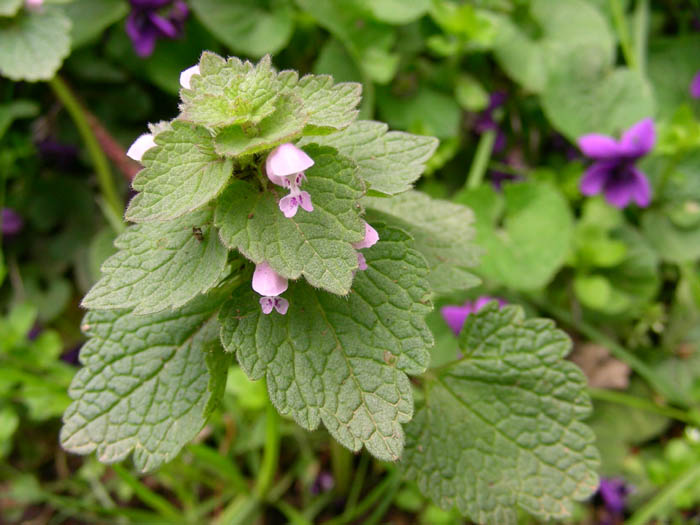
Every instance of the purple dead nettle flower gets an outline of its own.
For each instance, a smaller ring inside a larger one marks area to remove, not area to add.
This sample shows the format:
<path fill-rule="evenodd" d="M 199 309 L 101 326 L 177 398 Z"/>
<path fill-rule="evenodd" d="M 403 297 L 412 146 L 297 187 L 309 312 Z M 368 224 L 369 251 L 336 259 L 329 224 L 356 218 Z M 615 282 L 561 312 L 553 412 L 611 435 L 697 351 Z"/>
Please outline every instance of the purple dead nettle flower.
<path fill-rule="evenodd" d="M 274 308 L 281 316 L 287 313 L 289 302 L 285 299 L 278 296 L 288 289 L 288 280 L 278 274 L 271 268 L 267 262 L 262 262 L 256 265 L 252 280 L 252 286 L 253 290 L 262 296 L 259 302 L 264 314 L 270 314 Z"/>
<path fill-rule="evenodd" d="M 127 151 L 126 155 L 136 161 L 141 162 L 143 156 L 146 151 L 156 146 L 153 135 L 149 133 L 147 134 L 143 134 L 137 138 Z"/>
<path fill-rule="evenodd" d="M 131 10 L 126 22 L 126 31 L 132 42 L 135 52 L 142 57 L 148 57 L 153 53 L 157 39 L 162 38 L 174 39 L 181 36 L 184 28 L 184 24 L 189 13 L 189 9 L 183 0 L 130 0 Z"/>
<path fill-rule="evenodd" d="M 274 149 L 268 156 L 266 160 L 266 171 L 268 179 L 275 184 L 289 189 L 291 193 L 279 200 L 279 207 L 287 219 L 295 216 L 300 206 L 308 212 L 314 211 L 309 193 L 300 189 L 301 183 L 306 180 L 304 171 L 314 165 L 314 161 L 302 150 L 290 143 L 285 143 Z"/>
<path fill-rule="evenodd" d="M 693 79 L 690 86 L 690 93 L 693 98 L 700 98 L 700 72 L 698 72 L 693 78 Z"/>
<path fill-rule="evenodd" d="M 2 208 L 0 220 L 1 220 L 1 226 L 0 230 L 3 236 L 12 236 L 18 234 L 24 225 L 22 217 L 11 208 Z"/>
<path fill-rule="evenodd" d="M 192 76 L 200 74 L 200 69 L 198 65 L 195 65 L 181 72 L 179 81 L 182 87 L 186 89 L 190 89 L 190 85 Z"/>
<path fill-rule="evenodd" d="M 619 208 L 623 208 L 633 201 L 642 207 L 648 206 L 651 199 L 651 187 L 645 175 L 635 167 L 635 162 L 652 150 L 655 143 L 655 131 L 653 121 L 648 118 L 637 123 L 623 133 L 619 141 L 609 136 L 598 134 L 583 135 L 577 142 L 583 154 L 594 161 L 587 170 L 580 182 L 580 189 L 583 194 L 589 196 L 603 192 L 608 203 Z"/>
<path fill-rule="evenodd" d="M 491 301 L 497 301 L 501 309 L 507 302 L 499 298 L 488 296 L 481 296 L 474 301 L 467 301 L 462 305 L 449 305 L 441 308 L 441 313 L 445 321 L 455 335 L 459 335 L 468 316 L 479 311 Z"/>
<path fill-rule="evenodd" d="M 362 241 L 353 244 L 352 246 L 357 250 L 368 248 L 374 245 L 379 239 L 378 233 L 372 226 L 365 222 L 365 235 Z M 366 260 L 363 254 L 358 251 L 357 253 L 359 270 L 367 270 L 367 265 Z"/>

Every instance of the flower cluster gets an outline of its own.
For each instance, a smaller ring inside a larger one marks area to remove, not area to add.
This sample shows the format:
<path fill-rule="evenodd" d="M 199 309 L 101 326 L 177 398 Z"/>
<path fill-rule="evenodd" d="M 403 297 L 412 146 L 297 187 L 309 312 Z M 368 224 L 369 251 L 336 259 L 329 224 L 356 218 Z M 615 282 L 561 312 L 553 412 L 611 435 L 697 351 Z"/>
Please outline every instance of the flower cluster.
<path fill-rule="evenodd" d="M 132 42 L 135 52 L 142 57 L 148 57 L 154 52 L 156 41 L 160 38 L 174 39 L 181 36 L 189 13 L 188 7 L 183 0 L 130 0 L 131 10 L 126 22 L 126 31 Z"/>
<path fill-rule="evenodd" d="M 603 192 L 606 199 L 614 207 L 623 208 L 633 201 L 642 207 L 648 206 L 651 200 L 651 187 L 646 177 L 634 164 L 651 150 L 655 143 L 655 131 L 652 119 L 644 119 L 623 133 L 619 141 L 609 136 L 598 134 L 591 134 L 583 136 L 577 141 L 582 153 L 594 161 L 581 180 L 580 189 L 583 194 L 589 196 Z"/>
<path fill-rule="evenodd" d="M 265 162 L 265 173 L 271 183 L 289 190 L 288 194 L 280 199 L 278 205 L 280 210 L 286 218 L 294 217 L 300 207 L 307 212 L 312 212 L 314 209 L 309 192 L 301 190 L 302 183 L 307 180 L 305 172 L 314 165 L 314 160 L 300 148 L 291 143 L 283 143 L 272 150 L 267 156 Z M 289 301 L 279 296 L 288 289 L 288 280 L 276 272 L 265 260 L 256 265 L 252 280 L 252 289 L 261 295 L 260 304 L 264 314 L 269 314 L 274 310 L 283 316 L 289 308 Z M 368 268 L 364 255 L 359 251 L 373 246 L 379 239 L 379 233 L 370 225 L 365 222 L 365 234 L 362 240 L 351 245 L 357 250 L 358 270 L 364 270 Z M 153 133 L 140 135 L 127 150 L 127 156 L 141 163 L 144 153 L 156 146 Z M 190 89 L 192 77 L 200 74 L 199 66 L 195 65 L 181 72 L 180 83 L 183 88 Z"/>

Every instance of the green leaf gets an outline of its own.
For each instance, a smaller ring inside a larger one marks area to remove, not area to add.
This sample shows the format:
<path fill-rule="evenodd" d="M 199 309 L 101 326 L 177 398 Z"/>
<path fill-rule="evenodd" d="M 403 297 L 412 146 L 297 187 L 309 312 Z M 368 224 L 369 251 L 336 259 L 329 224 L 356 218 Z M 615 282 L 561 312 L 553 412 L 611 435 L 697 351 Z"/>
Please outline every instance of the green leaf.
<path fill-rule="evenodd" d="M 203 206 L 218 195 L 222 190 L 231 176 L 233 167 L 232 161 L 218 156 L 215 151 L 213 140 L 207 130 L 184 122 L 174 121 L 171 128 L 156 135 L 155 140 L 157 146 L 147 151 L 143 157 L 144 169 L 138 173 L 133 182 L 133 188 L 140 192 L 131 201 L 126 212 L 126 219 L 136 222 L 173 219 Z"/>
<path fill-rule="evenodd" d="M 16 17 L 8 21 L 4 21 L 0 26 L 0 74 L 16 81 L 23 80 L 30 81 L 47 80 L 53 77 L 70 51 L 70 41 L 69 34 L 71 27 L 71 21 L 59 10 L 47 7 L 39 11 L 23 11 Z"/>
<path fill-rule="evenodd" d="M 462 360 L 439 370 L 426 386 L 425 402 L 407 428 L 406 450 L 403 459 L 408 477 L 417 480 L 420 489 L 444 509 L 456 507 L 477 523 L 505 525 L 517 523 L 518 508 L 545 520 L 563 518 L 571 514 L 573 500 L 584 500 L 597 489 L 598 454 L 593 445 L 595 435 L 581 420 L 591 412 L 585 378 L 577 367 L 564 359 L 572 344 L 565 333 L 556 329 L 551 321 L 542 319 L 525 320 L 522 308 L 510 306 L 500 310 L 493 304 L 469 316 L 460 336 L 460 346 L 465 356 Z"/>
<path fill-rule="evenodd" d="M 204 52 L 199 63 L 200 75 L 192 76 L 191 89 L 182 89 L 181 118 L 207 127 L 214 128 L 237 124 L 242 125 L 254 125 L 274 112 L 279 89 L 279 84 L 269 56 L 265 56 L 255 67 L 249 61 L 243 62 L 234 56 L 226 60 L 212 52 Z"/>
<path fill-rule="evenodd" d="M 390 24 L 399 25 L 407 24 L 416 20 L 423 16 L 428 10 L 430 6 L 430 0 L 357 0 L 358 4 L 364 4 L 365 8 L 372 13 L 373 17 L 379 21 L 385 22 Z"/>
<path fill-rule="evenodd" d="M 241 155 L 248 155 L 259 151 L 271 149 L 282 143 L 291 141 L 302 133 L 309 117 L 300 99 L 290 95 L 286 94 L 280 96 L 276 102 L 277 107 L 275 111 L 264 119 L 254 128 L 245 128 L 241 126 L 231 126 L 223 129 L 215 136 L 215 150 L 221 155 L 233 157 Z"/>
<path fill-rule="evenodd" d="M 14 17 L 24 3 L 24 0 L 0 0 L 0 17 Z"/>
<path fill-rule="evenodd" d="M 456 137 L 459 133 L 462 110 L 451 94 L 444 93 L 421 84 L 416 93 L 409 97 L 398 97 L 387 88 L 377 89 L 378 101 L 378 108 L 381 119 L 386 121 L 392 128 L 419 132 L 423 134 L 435 136 L 441 140 Z"/>
<path fill-rule="evenodd" d="M 115 240 L 115 245 L 120 251 L 106 260 L 102 267 L 103 276 L 83 299 L 82 306 L 91 309 L 133 308 L 132 314 L 147 314 L 181 306 L 217 285 L 225 274 L 228 251 L 219 241 L 216 230 L 212 226 L 214 212 L 210 209 L 204 209 L 165 223 L 149 223 L 131 226 Z"/>
<path fill-rule="evenodd" d="M 363 184 L 354 174 L 354 164 L 327 148 L 308 147 L 304 149 L 316 164 L 306 172 L 307 179 L 302 188 L 311 195 L 314 210 L 310 213 L 300 209 L 293 218 L 285 218 L 278 206 L 278 201 L 287 191 L 275 186 L 269 191 L 263 191 L 249 182 L 237 180 L 230 185 L 218 201 L 215 218 L 223 243 L 231 249 L 237 249 L 256 264 L 266 260 L 276 272 L 290 279 L 297 279 L 302 274 L 310 284 L 333 293 L 344 295 L 350 291 L 353 274 L 358 267 L 356 250 L 350 245 L 364 238 L 364 223 L 359 214 L 358 199 L 363 195 Z"/>
<path fill-rule="evenodd" d="M 546 88 L 550 71 L 564 62 L 572 51 L 578 48 L 585 48 L 597 57 L 607 68 L 613 64 L 615 53 L 615 38 L 604 16 L 594 7 L 584 0 L 533 0 L 529 13 L 541 34 L 540 38 L 534 39 L 529 36 L 525 27 L 518 27 L 517 23 L 527 24 L 526 17 L 522 15 L 510 18 L 504 16 L 495 18 L 496 23 L 495 40 L 493 44 L 495 57 L 506 72 L 515 80 L 528 90 L 538 93 Z"/>
<path fill-rule="evenodd" d="M 305 134 L 318 132 L 322 134 L 339 130 L 346 128 L 357 118 L 358 112 L 356 108 L 361 99 L 362 86 L 358 83 L 352 82 L 333 83 L 333 77 L 326 75 L 307 75 L 299 79 L 297 73 L 293 71 L 285 71 L 279 75 L 279 79 L 291 93 L 303 102 L 304 110 L 309 113 L 309 119 Z"/>
<path fill-rule="evenodd" d="M 547 117 L 553 126 L 574 143 L 582 135 L 589 133 L 600 133 L 614 135 L 642 119 L 653 115 L 655 103 L 650 85 L 641 74 L 626 68 L 609 69 L 605 66 L 601 67 L 599 56 L 589 50 L 585 53 L 570 54 L 551 75 L 541 97 L 542 107 Z"/>
<path fill-rule="evenodd" d="M 61 438 L 62 447 L 74 453 L 86 454 L 96 451 L 99 460 L 108 463 L 122 461 L 133 451 L 134 464 L 139 471 L 153 470 L 164 462 L 171 460 L 188 441 L 195 437 L 204 425 L 208 411 L 218 400 L 215 394 L 222 391 L 228 367 L 218 339 L 219 327 L 215 317 L 223 297 L 219 294 L 199 298 L 178 310 L 149 315 L 135 315 L 126 310 L 88 312 L 81 327 L 90 339 L 82 348 L 80 357 L 84 367 L 76 374 L 69 392 L 73 402 L 65 412 Z"/>
<path fill-rule="evenodd" d="M 0 140 L 12 124 L 14 120 L 25 118 L 31 118 L 35 116 L 39 113 L 39 105 L 34 101 L 22 99 L 13 100 L 5 104 L 0 104 Z"/>
<path fill-rule="evenodd" d="M 642 224 L 643 232 L 662 260 L 675 263 L 681 263 L 694 260 L 700 257 L 700 227 L 695 226 L 686 228 L 674 224 L 667 215 L 658 210 L 647 210 L 642 217 Z"/>
<path fill-rule="evenodd" d="M 649 53 L 648 74 L 654 90 L 660 116 L 666 118 L 672 117 L 681 104 L 692 104 L 696 112 L 700 107 L 700 103 L 689 96 L 689 88 L 692 80 L 698 69 L 697 51 L 700 45 L 700 36 L 690 33 L 683 36 L 677 34 L 672 38 L 662 38 L 656 37 L 650 42 Z"/>
<path fill-rule="evenodd" d="M 416 249 L 420 251 L 428 262 L 430 270 L 428 279 L 433 290 L 437 293 L 448 293 L 461 289 L 467 289 L 479 284 L 479 280 L 471 273 L 465 269 L 476 266 L 480 252 L 473 242 L 475 232 L 473 226 L 474 216 L 468 208 L 438 199 L 434 199 L 418 191 L 409 191 L 391 198 L 366 198 L 364 202 L 371 216 L 407 231 L 414 238 Z"/>
<path fill-rule="evenodd" d="M 195 14 L 212 33 L 230 48 L 238 53 L 253 57 L 260 57 L 268 53 L 273 54 L 283 49 L 291 38 L 294 26 L 294 12 L 287 2 L 276 0 L 265 2 L 258 0 L 229 0 L 225 2 L 218 0 L 190 0 L 190 4 Z"/>
<path fill-rule="evenodd" d="M 457 200 L 473 209 L 476 215 L 476 244 L 485 250 L 479 270 L 483 276 L 517 290 L 533 290 L 545 286 L 564 263 L 569 250 L 573 231 L 571 212 L 565 199 L 555 187 L 548 183 L 527 182 L 505 185 L 502 195 L 489 186 L 482 186 L 459 196 Z"/>
<path fill-rule="evenodd" d="M 368 451 L 381 460 L 396 461 L 401 457 L 404 436 L 401 424 L 410 420 L 413 410 L 411 386 L 406 374 L 419 374 L 427 368 L 432 337 L 424 321 L 424 316 L 430 309 L 425 262 L 419 253 L 409 247 L 409 238 L 405 233 L 379 226 L 380 242 L 364 251 L 369 269 L 357 273 L 352 291 L 346 298 L 314 289 L 302 282 L 291 283 L 284 295 L 290 304 L 286 315 L 261 313 L 258 296 L 250 290 L 237 295 L 221 310 L 222 340 L 226 349 L 236 353 L 241 366 L 251 379 L 266 378 L 271 400 L 282 414 L 289 414 L 306 429 L 315 429 L 321 421 L 340 443 L 356 452 L 364 444 Z"/>
<path fill-rule="evenodd" d="M 358 174 L 369 186 L 371 190 L 393 195 L 410 189 L 413 182 L 419 178 L 425 168 L 425 164 L 435 152 L 438 142 L 436 138 L 395 131 L 388 132 L 387 124 L 371 121 L 357 121 L 341 132 L 319 137 L 305 137 L 300 144 L 314 143 L 333 147 L 341 154 L 354 160 L 359 169 Z"/>
<path fill-rule="evenodd" d="M 129 11 L 129 7 L 126 1 L 122 0 L 73 0 L 63 7 L 63 11 L 70 19 L 72 23 L 71 32 L 71 48 L 75 49 L 86 44 L 102 35 L 109 26 L 122 19 Z"/>

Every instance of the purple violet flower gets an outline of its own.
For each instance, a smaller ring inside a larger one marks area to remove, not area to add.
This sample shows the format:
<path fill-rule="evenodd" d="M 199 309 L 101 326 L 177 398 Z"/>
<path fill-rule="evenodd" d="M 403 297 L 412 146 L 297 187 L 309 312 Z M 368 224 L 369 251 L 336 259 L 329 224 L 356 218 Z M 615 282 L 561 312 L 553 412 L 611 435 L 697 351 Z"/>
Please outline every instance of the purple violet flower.
<path fill-rule="evenodd" d="M 126 31 L 132 42 L 135 52 L 142 57 L 148 57 L 153 53 L 157 39 L 162 38 L 176 39 L 180 37 L 184 29 L 184 25 L 189 13 L 189 9 L 183 0 L 130 0 L 131 10 L 126 22 Z"/>
<path fill-rule="evenodd" d="M 2 208 L 1 215 L 1 226 L 0 230 L 3 236 L 12 236 L 18 234 L 21 230 L 24 224 L 21 216 L 10 208 Z"/>
<path fill-rule="evenodd" d="M 504 150 L 506 146 L 506 137 L 504 133 L 500 128 L 494 117 L 494 112 L 506 102 L 507 98 L 507 94 L 503 92 L 498 91 L 491 93 L 488 107 L 479 113 L 474 123 L 474 131 L 480 135 L 493 129 L 496 133 L 495 141 L 493 147 L 493 152 L 498 153 Z"/>
<path fill-rule="evenodd" d="M 323 492 L 327 492 L 334 488 L 334 478 L 330 472 L 322 471 L 318 475 L 311 486 L 310 491 L 313 495 L 317 495 Z"/>
<path fill-rule="evenodd" d="M 267 262 L 262 262 L 256 265 L 252 280 L 252 287 L 254 291 L 263 296 L 259 301 L 264 314 L 270 314 L 274 308 L 281 316 L 286 314 L 290 303 L 285 299 L 278 296 L 288 289 L 288 280 L 275 272 Z"/>
<path fill-rule="evenodd" d="M 598 492 L 606 508 L 611 514 L 618 515 L 622 514 L 626 506 L 626 501 L 627 497 L 630 493 L 630 489 L 626 484 L 624 480 L 620 478 L 603 478 L 600 483 Z"/>
<path fill-rule="evenodd" d="M 625 208 L 632 200 L 642 207 L 648 206 L 651 200 L 651 187 L 645 175 L 635 167 L 635 162 L 646 154 L 653 148 L 656 139 L 653 121 L 648 118 L 637 123 L 623 133 L 619 141 L 609 136 L 598 134 L 588 134 L 579 138 L 578 144 L 583 154 L 594 161 L 587 170 L 580 182 L 580 189 L 583 194 L 589 196 L 603 192 L 607 201 L 616 208 Z"/>
<path fill-rule="evenodd" d="M 372 226 L 365 222 L 365 235 L 362 241 L 353 244 L 352 246 L 357 250 L 371 247 L 380 239 L 377 231 Z M 362 271 L 366 270 L 368 267 L 364 255 L 359 251 L 357 252 L 358 262 L 358 269 Z"/>
<path fill-rule="evenodd" d="M 506 301 L 499 298 L 488 296 L 481 296 L 472 302 L 467 300 L 463 305 L 448 305 L 441 308 L 441 313 L 445 321 L 455 335 L 459 335 L 468 316 L 479 311 L 490 302 L 496 300 L 501 308 L 506 305 Z"/>
<path fill-rule="evenodd" d="M 690 93 L 693 98 L 700 98 L 700 72 L 698 72 L 693 78 L 693 79 L 690 86 Z"/>
<path fill-rule="evenodd" d="M 314 165 L 314 161 L 301 149 L 290 143 L 286 143 L 279 146 L 270 152 L 266 160 L 266 173 L 270 181 L 275 184 L 289 189 L 291 193 L 279 200 L 279 207 L 287 219 L 295 216 L 299 207 L 310 213 L 313 209 L 310 193 L 300 190 L 301 183 L 306 180 L 304 171 Z"/>

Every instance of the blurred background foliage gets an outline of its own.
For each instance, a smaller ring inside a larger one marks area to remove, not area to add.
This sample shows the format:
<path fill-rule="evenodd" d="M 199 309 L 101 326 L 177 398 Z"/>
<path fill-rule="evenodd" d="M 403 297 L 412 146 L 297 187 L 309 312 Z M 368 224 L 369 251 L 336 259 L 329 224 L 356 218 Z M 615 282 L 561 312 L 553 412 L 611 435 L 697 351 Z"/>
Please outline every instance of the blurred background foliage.
<path fill-rule="evenodd" d="M 465 520 L 432 504 L 400 476 L 400 467 L 345 453 L 321 431 L 310 434 L 284 421 L 282 455 L 269 501 L 260 502 L 250 495 L 261 462 L 266 404 L 264 385 L 249 382 L 236 366 L 230 372 L 224 402 L 197 439 L 178 458 L 150 476 L 136 476 L 127 465 L 104 466 L 91 457 L 68 456 L 57 446 L 57 434 L 81 343 L 79 300 L 96 279 L 120 227 L 114 211 L 130 197 L 128 182 L 138 169 L 123 154 L 148 123 L 169 118 L 178 102 L 179 73 L 196 62 L 203 49 L 255 59 L 270 53 L 277 68 L 333 75 L 337 81 L 358 81 L 364 86 L 360 118 L 385 120 L 392 128 L 439 137 L 441 143 L 418 187 L 424 192 L 470 206 L 476 215 L 477 243 L 485 250 L 478 271 L 484 283 L 468 295 L 438 297 L 429 321 L 436 338 L 433 367 L 456 356 L 456 340 L 438 309 L 489 294 L 554 318 L 575 338 L 573 358 L 588 376 L 596 408 L 591 419 L 602 455 L 603 486 L 593 500 L 579 505 L 570 523 L 689 523 L 700 518 L 700 272 L 700 102 L 689 89 L 700 68 L 700 3 L 696 0 L 82 0 L 47 0 L 40 13 L 16 13 L 21 2 L 0 1 L 0 72 L 17 80 L 38 71 L 49 83 L 0 80 L 0 204 L 3 210 L 0 294 L 0 521 L 10 523 L 394 523 L 457 524 Z M 651 206 L 614 208 L 601 197 L 583 197 L 578 186 L 588 162 L 575 145 L 579 137 L 590 132 L 616 136 L 646 116 L 655 119 L 656 147 L 638 164 L 654 189 Z M 19 35 L 31 42 L 41 34 L 45 45 L 39 61 L 11 50 Z M 99 152 L 84 143 L 86 133 L 95 137 Z M 111 161 L 100 168 L 100 154 Z"/>

